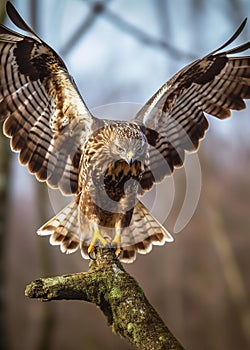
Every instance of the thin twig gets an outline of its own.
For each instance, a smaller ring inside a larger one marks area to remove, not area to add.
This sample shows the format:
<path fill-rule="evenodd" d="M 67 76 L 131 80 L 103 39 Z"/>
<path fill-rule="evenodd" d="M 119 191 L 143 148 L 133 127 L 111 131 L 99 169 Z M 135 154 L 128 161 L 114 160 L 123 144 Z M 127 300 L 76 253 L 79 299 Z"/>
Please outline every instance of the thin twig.
<path fill-rule="evenodd" d="M 106 0 L 106 2 L 102 1 L 104 2 L 97 1 L 91 4 L 90 12 L 87 17 L 82 23 L 70 37 L 66 43 L 62 48 L 60 51 L 60 55 L 65 56 L 68 54 L 79 41 L 83 36 L 92 26 L 95 22 L 98 17 L 106 8 L 107 4 L 107 3 L 112 0 Z"/>
<path fill-rule="evenodd" d="M 100 14 L 109 21 L 109 23 L 115 26 L 119 29 L 131 35 L 132 37 L 146 45 L 147 45 L 163 50 L 169 54 L 174 58 L 178 60 L 193 60 L 197 58 L 194 54 L 181 50 L 173 46 L 169 42 L 162 39 L 156 38 L 138 27 L 129 22 L 113 11 L 107 6 L 109 0 L 106 0 L 106 2 L 100 1 L 91 2 L 86 0 L 90 7 L 90 13 L 81 25 L 77 29 L 70 38 L 60 51 L 60 55 L 64 56 L 69 53 L 72 49 L 95 22 Z"/>
<path fill-rule="evenodd" d="M 163 50 L 169 54 L 175 59 L 180 60 L 193 60 L 197 58 L 193 53 L 186 52 L 179 49 L 174 46 L 167 41 L 163 40 L 164 39 L 157 38 L 144 31 L 126 20 L 113 11 L 108 8 L 107 7 L 103 13 L 103 16 L 108 19 L 110 23 L 114 25 L 121 30 L 129 34 L 139 41 L 146 45 L 154 47 Z"/>

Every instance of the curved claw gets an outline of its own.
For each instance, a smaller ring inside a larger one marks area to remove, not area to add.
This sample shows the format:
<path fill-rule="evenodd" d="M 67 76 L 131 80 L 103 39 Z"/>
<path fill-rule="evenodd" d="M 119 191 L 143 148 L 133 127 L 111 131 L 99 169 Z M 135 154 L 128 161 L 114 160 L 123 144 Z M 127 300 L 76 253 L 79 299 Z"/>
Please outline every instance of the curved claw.
<path fill-rule="evenodd" d="M 93 237 L 88 248 L 88 255 L 91 260 L 96 260 L 96 256 L 95 252 L 96 246 L 101 244 L 104 247 L 115 249 L 115 259 L 119 259 L 119 258 L 121 254 L 121 239 L 120 232 L 116 232 L 114 239 L 111 241 L 110 237 L 108 236 L 103 237 L 100 232 L 98 227 L 96 227 L 94 233 Z"/>
<path fill-rule="evenodd" d="M 91 260 L 96 260 L 95 251 L 95 246 L 94 249 L 90 250 L 88 250 L 88 255 Z M 94 252 L 94 256 L 93 254 Z"/>
<path fill-rule="evenodd" d="M 115 251 L 115 259 L 118 260 L 121 254 L 121 248 L 117 248 Z"/>

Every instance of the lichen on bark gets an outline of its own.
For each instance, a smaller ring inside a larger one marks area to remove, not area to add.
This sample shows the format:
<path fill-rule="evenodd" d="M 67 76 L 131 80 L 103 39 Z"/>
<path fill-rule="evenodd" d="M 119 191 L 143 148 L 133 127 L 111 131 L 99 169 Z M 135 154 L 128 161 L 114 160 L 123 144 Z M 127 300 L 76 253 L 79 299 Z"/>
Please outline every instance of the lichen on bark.
<path fill-rule="evenodd" d="M 119 261 L 115 258 L 114 251 L 110 249 L 102 249 L 98 248 L 96 254 L 96 260 L 90 261 L 89 271 L 67 275 L 38 279 L 27 286 L 25 292 L 26 297 L 37 298 L 43 301 L 60 300 L 64 299 L 81 300 L 93 303 L 99 307 L 105 315 L 108 323 L 111 327 L 114 333 L 126 339 L 132 343 L 136 349 L 147 350 L 161 350 L 165 349 L 182 350 L 184 349 L 179 342 L 170 331 L 147 299 L 143 291 L 133 277 L 127 273 Z"/>

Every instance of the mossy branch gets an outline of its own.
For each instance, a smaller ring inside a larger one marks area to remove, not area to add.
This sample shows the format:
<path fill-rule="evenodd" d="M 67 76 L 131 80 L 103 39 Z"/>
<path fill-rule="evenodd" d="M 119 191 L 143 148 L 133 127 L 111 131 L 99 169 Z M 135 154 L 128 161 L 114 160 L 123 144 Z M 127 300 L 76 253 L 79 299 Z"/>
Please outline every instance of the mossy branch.
<path fill-rule="evenodd" d="M 109 249 L 99 249 L 96 253 L 96 259 L 90 262 L 89 271 L 75 274 L 38 279 L 27 286 L 25 292 L 26 297 L 37 298 L 44 301 L 67 299 L 81 300 L 91 302 L 98 306 L 104 313 L 113 332 L 130 341 L 136 349 L 155 350 L 166 349 L 182 350 L 184 349 L 178 341 L 168 329 L 152 306 L 150 304 L 138 284 L 124 269 L 120 262 L 116 259 L 113 251 Z"/>

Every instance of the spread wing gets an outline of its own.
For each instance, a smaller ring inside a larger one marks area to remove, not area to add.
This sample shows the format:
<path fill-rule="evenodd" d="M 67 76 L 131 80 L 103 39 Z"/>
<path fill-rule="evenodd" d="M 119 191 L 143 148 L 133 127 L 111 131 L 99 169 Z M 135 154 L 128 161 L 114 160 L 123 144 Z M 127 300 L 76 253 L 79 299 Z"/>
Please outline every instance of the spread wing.
<path fill-rule="evenodd" d="M 46 44 L 41 40 L 23 20 L 9 1 L 6 7 L 8 15 L 15 25 L 29 33 L 30 36 L 25 36 L 10 30 L 4 26 L 0 25 L 0 120 L 5 120 L 3 129 L 5 134 L 11 138 L 11 146 L 14 151 L 20 152 L 19 159 L 21 163 L 27 165 L 30 172 L 36 175 L 37 179 L 45 181 L 52 187 L 60 188 L 66 194 L 77 192 L 79 162 L 81 154 L 81 145 L 90 131 L 94 120 L 81 97 L 61 58 Z"/>
<path fill-rule="evenodd" d="M 223 45 L 215 51 L 183 68 L 158 90 L 146 104 L 137 114 L 134 120 L 146 126 L 146 133 L 149 145 L 149 163 L 141 181 L 142 188 L 148 189 L 156 182 L 161 181 L 164 177 L 172 172 L 174 168 L 182 166 L 185 154 L 185 150 L 190 151 L 196 150 L 208 127 L 208 122 L 203 112 L 213 115 L 218 118 L 223 119 L 230 116 L 231 110 L 238 110 L 246 108 L 244 99 L 250 98 L 250 56 L 234 57 L 229 56 L 244 51 L 250 47 L 250 42 L 224 52 L 219 52 L 232 42 L 241 33 L 246 23 L 246 19 L 231 38 Z"/>

